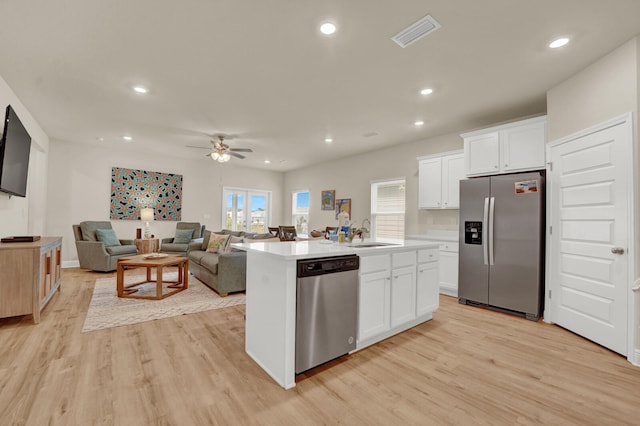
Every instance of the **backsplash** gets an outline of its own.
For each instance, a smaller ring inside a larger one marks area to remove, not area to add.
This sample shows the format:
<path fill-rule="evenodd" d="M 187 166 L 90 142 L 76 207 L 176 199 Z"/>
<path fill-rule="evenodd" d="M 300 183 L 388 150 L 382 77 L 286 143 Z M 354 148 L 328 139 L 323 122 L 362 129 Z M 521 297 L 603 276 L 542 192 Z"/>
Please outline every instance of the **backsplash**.
<path fill-rule="evenodd" d="M 443 230 L 458 231 L 459 227 L 459 210 L 455 209 L 451 210 L 420 210 L 418 214 L 418 233 L 425 233 L 431 230 Z"/>

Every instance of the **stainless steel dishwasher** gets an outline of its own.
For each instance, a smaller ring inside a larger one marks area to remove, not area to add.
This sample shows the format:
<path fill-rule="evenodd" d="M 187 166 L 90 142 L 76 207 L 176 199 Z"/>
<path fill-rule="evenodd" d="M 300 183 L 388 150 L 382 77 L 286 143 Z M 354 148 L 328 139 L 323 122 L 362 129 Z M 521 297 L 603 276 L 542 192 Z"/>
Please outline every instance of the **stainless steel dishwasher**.
<path fill-rule="evenodd" d="M 299 373 L 343 355 L 355 349 L 356 344 L 358 309 L 358 279 L 359 257 L 355 255 L 299 260 L 297 264 L 297 272 L 295 372 Z"/>

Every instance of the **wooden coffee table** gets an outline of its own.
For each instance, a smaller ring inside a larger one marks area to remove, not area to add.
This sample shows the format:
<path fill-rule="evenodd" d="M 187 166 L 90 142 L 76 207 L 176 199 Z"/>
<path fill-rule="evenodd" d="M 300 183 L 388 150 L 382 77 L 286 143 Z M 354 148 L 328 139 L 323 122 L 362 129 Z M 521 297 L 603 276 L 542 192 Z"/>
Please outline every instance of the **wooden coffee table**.
<path fill-rule="evenodd" d="M 157 258 L 152 258 L 147 254 L 121 258 L 117 261 L 117 297 L 160 300 L 187 289 L 188 287 L 188 259 L 185 257 L 173 255 Z M 146 280 L 125 286 L 124 283 L 124 272 L 129 269 L 139 268 L 141 267 L 146 268 Z M 156 296 L 150 296 L 134 295 L 139 290 L 135 287 L 147 283 L 152 283 L 156 282 Z M 163 268 L 176 265 L 178 269 L 178 277 L 177 281 L 163 281 Z M 173 290 L 163 294 L 163 283 L 169 283 L 168 287 L 173 289 Z M 155 268 L 156 272 L 156 280 L 151 280 L 151 271 Z"/>

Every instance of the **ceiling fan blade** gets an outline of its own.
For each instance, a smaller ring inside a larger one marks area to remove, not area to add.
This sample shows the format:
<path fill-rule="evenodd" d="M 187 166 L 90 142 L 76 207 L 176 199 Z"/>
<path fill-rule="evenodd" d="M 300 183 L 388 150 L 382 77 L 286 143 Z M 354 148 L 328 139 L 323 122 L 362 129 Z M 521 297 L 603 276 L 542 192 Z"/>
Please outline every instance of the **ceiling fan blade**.
<path fill-rule="evenodd" d="M 237 152 L 253 152 L 252 149 L 246 148 L 231 148 L 230 151 Z"/>
<path fill-rule="evenodd" d="M 185 147 L 200 149 L 212 150 L 211 149 L 210 147 L 205 147 L 195 146 L 188 145 Z"/>
<path fill-rule="evenodd" d="M 238 158 L 242 159 L 246 158 L 245 156 L 234 152 L 229 152 L 230 155 L 235 157 Z"/>

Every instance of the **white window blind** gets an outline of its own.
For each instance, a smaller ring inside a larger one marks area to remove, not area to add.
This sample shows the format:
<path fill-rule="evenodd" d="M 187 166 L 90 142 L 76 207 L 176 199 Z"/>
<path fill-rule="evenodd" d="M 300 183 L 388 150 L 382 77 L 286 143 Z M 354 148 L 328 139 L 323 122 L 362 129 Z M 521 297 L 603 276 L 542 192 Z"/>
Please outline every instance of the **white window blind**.
<path fill-rule="evenodd" d="M 372 236 L 377 239 L 384 240 L 404 240 L 405 216 L 405 179 L 394 179 L 392 180 L 372 182 L 371 187 L 371 206 L 372 228 Z"/>

